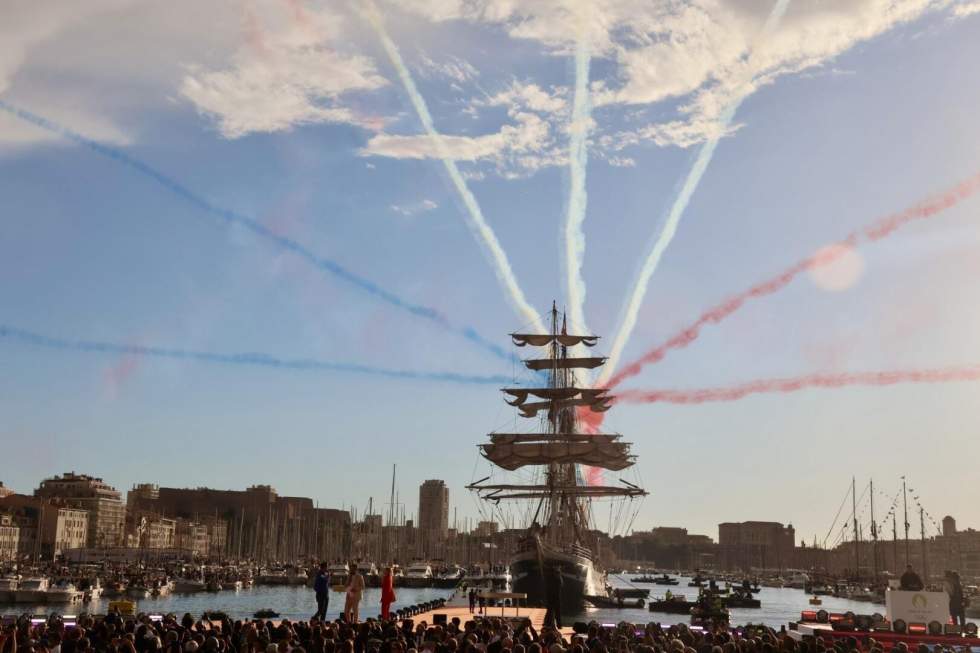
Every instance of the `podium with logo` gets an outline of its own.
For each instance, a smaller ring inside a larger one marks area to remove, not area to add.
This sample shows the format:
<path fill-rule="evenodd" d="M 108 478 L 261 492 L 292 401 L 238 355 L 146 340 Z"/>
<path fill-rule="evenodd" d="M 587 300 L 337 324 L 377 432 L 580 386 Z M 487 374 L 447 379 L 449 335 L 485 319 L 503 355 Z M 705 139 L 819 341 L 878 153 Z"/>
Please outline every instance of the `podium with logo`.
<path fill-rule="evenodd" d="M 885 593 L 886 605 L 886 618 L 893 623 L 900 618 L 908 624 L 916 623 L 927 624 L 933 621 L 945 624 L 949 621 L 949 596 L 944 592 L 916 591 L 906 591 L 894 589 L 890 589 Z"/>

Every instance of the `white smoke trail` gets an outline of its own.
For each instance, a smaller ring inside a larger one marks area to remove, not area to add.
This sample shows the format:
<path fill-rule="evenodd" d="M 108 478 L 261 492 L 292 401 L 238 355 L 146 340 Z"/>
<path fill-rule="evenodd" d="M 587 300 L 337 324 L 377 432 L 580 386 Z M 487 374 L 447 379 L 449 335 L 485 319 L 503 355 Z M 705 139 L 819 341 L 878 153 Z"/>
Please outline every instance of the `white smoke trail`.
<path fill-rule="evenodd" d="M 612 374 L 635 327 L 639 310 L 644 298 L 650 278 L 657 268 L 661 258 L 676 233 L 680 221 L 712 158 L 720 139 L 727 129 L 740 105 L 749 92 L 744 87 L 749 80 L 745 81 L 737 94 L 719 116 L 720 128 L 717 135 L 706 141 L 702 146 L 669 212 L 662 230 L 655 241 L 638 274 L 623 313 L 619 330 L 610 349 L 608 361 L 597 379 L 597 386 L 605 383 Z M 788 7 L 790 0 L 777 0 L 757 40 L 763 40 L 776 29 Z"/>
<path fill-rule="evenodd" d="M 586 217 L 587 201 L 586 178 L 588 154 L 588 137 L 591 121 L 591 101 L 589 88 L 590 50 L 584 31 L 585 17 L 581 17 L 575 55 L 575 85 L 570 130 L 569 160 L 570 190 L 564 234 L 564 245 L 566 281 L 566 292 L 569 316 L 575 327 L 584 333 L 588 331 L 584 313 L 586 286 L 582 273 L 586 242 L 582 226 Z"/>
<path fill-rule="evenodd" d="M 468 187 L 441 135 L 435 128 L 433 120 L 426 103 L 417 88 L 411 75 L 397 47 L 388 34 L 381 17 L 373 1 L 368 1 L 365 6 L 364 14 L 376 32 L 388 57 L 395 68 L 403 85 L 426 132 L 433 142 L 446 171 L 459 194 L 469 214 L 468 224 L 490 258 L 498 278 L 511 304 L 522 320 L 531 324 L 541 333 L 548 332 L 538 312 L 530 305 L 521 289 L 504 251 L 490 226 L 486 221 L 477 200 Z"/>

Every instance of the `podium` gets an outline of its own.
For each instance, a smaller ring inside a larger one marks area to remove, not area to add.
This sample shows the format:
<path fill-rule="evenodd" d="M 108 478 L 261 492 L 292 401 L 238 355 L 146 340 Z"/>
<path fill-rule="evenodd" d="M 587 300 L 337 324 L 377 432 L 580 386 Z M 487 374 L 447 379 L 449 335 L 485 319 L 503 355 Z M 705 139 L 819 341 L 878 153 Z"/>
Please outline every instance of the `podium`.
<path fill-rule="evenodd" d="M 942 624 L 947 624 L 950 618 L 948 595 L 944 592 L 916 591 L 906 591 L 894 589 L 888 589 L 885 594 L 886 604 L 886 617 L 892 623 L 899 619 L 904 620 L 907 624 L 916 623 L 927 624 L 933 621 L 937 621 Z"/>

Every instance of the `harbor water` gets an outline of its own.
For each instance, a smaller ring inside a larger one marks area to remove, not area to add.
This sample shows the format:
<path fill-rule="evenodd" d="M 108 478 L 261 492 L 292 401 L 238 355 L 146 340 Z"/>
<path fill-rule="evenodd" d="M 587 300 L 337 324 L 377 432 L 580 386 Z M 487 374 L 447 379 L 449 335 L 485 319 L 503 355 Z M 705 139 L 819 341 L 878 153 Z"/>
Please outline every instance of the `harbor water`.
<path fill-rule="evenodd" d="M 136 601 L 138 611 L 152 614 L 189 613 L 197 618 L 207 611 L 221 611 L 236 619 L 251 618 L 257 610 L 271 609 L 288 619 L 309 619 L 316 609 L 312 589 L 301 586 L 255 586 L 247 589 L 214 593 L 176 594 Z M 763 607 L 756 609 L 731 609 L 732 625 L 763 624 L 777 628 L 799 618 L 802 610 L 818 609 L 809 605 L 809 596 L 799 589 L 762 587 L 756 595 Z M 564 614 L 564 621 L 570 624 L 575 621 L 614 623 L 625 621 L 640 623 L 654 621 L 666 624 L 688 622 L 686 615 L 651 612 L 645 608 L 587 608 L 581 612 Z M 105 613 L 111 600 L 103 598 L 86 604 L 79 603 L 55 605 L 0 604 L 0 614 L 76 614 L 80 612 Z M 609 580 L 612 587 L 638 587 L 649 589 L 651 598 L 663 597 L 667 590 L 694 600 L 699 588 L 686 586 L 690 579 L 681 576 L 679 586 L 666 586 L 630 582 L 628 576 L 611 576 Z M 398 588 L 393 609 L 454 595 L 452 590 L 430 588 Z M 821 608 L 831 612 L 853 612 L 857 614 L 885 613 L 885 606 L 823 595 Z M 360 618 L 377 617 L 380 607 L 380 588 L 365 588 L 360 608 Z M 343 609 L 345 594 L 331 591 L 327 618 L 335 619 Z"/>

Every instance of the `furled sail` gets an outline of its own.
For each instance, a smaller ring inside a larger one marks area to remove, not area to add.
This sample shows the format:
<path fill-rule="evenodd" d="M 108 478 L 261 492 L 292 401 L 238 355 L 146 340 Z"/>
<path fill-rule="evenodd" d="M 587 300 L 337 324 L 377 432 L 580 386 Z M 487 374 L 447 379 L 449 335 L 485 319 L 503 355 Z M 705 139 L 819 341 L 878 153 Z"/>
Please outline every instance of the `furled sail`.
<path fill-rule="evenodd" d="M 485 484 L 478 482 L 467 486 L 468 489 L 479 491 L 484 499 L 489 500 L 548 498 L 553 494 L 554 488 L 547 485 Z M 578 485 L 563 487 L 562 491 L 563 495 L 589 498 L 612 497 L 641 497 L 647 495 L 646 491 L 621 479 L 624 487 L 608 486 Z"/>
<path fill-rule="evenodd" d="M 522 347 L 527 345 L 538 346 L 544 346 L 549 345 L 556 341 L 562 345 L 568 347 L 575 346 L 579 344 L 583 344 L 589 347 L 595 346 L 598 340 L 598 336 L 556 334 L 526 334 L 512 333 L 511 335 L 513 342 L 516 346 Z"/>
<path fill-rule="evenodd" d="M 502 392 L 515 398 L 513 401 L 507 399 L 507 403 L 513 406 L 520 406 L 531 396 L 548 400 L 565 400 L 580 397 L 588 403 L 592 403 L 608 392 L 608 388 L 584 388 L 569 387 L 565 388 L 504 388 Z"/>
<path fill-rule="evenodd" d="M 525 442 L 554 441 L 572 442 L 593 441 L 604 443 L 612 443 L 621 438 L 621 434 L 595 433 L 597 434 L 583 433 L 492 433 L 488 435 L 493 444 L 509 444 Z"/>
<path fill-rule="evenodd" d="M 524 361 L 527 368 L 536 371 L 543 371 L 553 369 L 593 369 L 602 365 L 607 359 L 604 357 L 585 357 L 581 358 L 547 359 L 529 359 Z"/>
<path fill-rule="evenodd" d="M 608 396 L 600 396 L 596 397 L 582 397 L 570 399 L 525 403 L 518 405 L 521 416 L 535 418 L 540 410 L 556 411 L 565 408 L 580 406 L 588 407 L 593 412 L 604 412 L 611 408 L 613 398 Z"/>
<path fill-rule="evenodd" d="M 505 443 L 480 445 L 483 456 L 496 465 L 508 470 L 513 471 L 527 465 L 568 464 L 581 464 L 599 467 L 614 471 L 620 471 L 632 465 L 634 457 L 629 454 L 629 444 L 616 442 L 584 441 L 578 442 L 549 441 L 541 442 Z"/>

